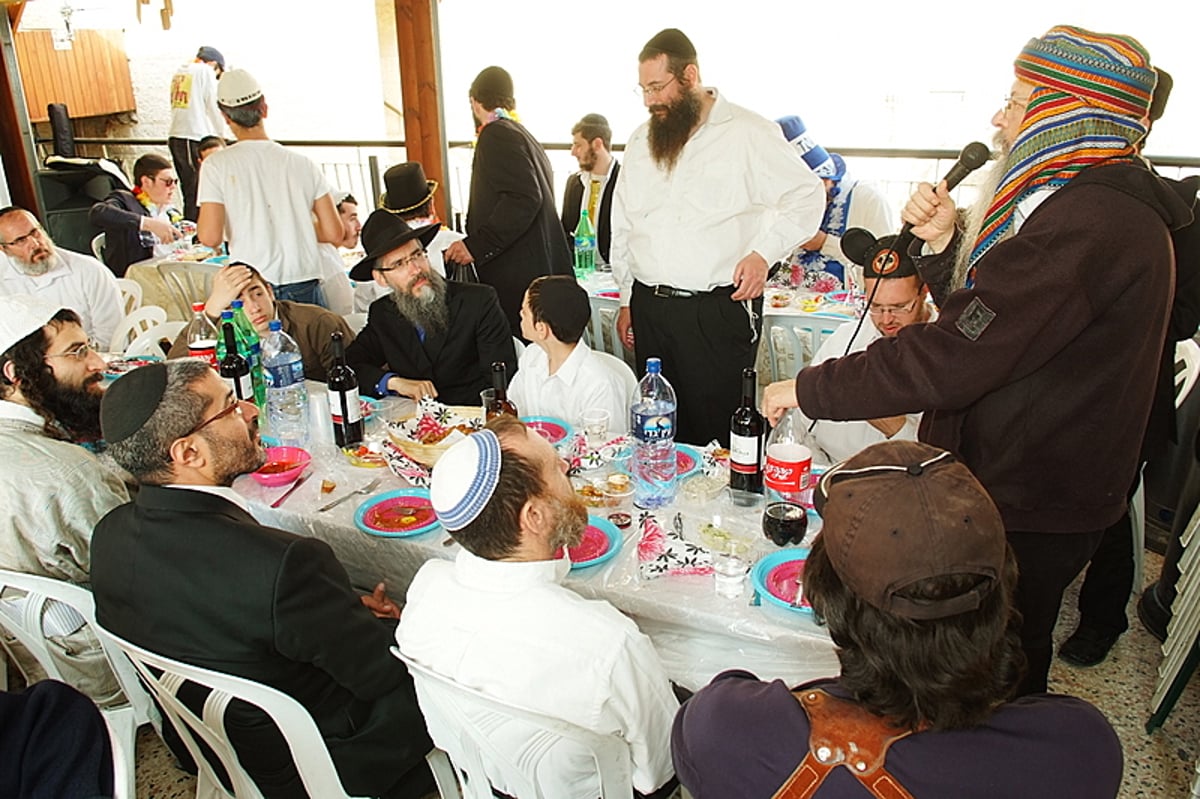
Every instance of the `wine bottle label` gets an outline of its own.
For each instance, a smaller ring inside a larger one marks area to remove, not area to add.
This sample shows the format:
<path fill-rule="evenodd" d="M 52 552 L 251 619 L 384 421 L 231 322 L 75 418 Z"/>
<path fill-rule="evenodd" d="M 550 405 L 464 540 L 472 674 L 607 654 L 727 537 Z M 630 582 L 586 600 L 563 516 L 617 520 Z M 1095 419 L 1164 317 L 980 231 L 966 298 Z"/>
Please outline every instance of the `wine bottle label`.
<path fill-rule="evenodd" d="M 764 481 L 766 486 L 781 493 L 797 493 L 808 488 L 812 457 L 811 452 L 806 446 L 792 443 L 771 444 L 767 449 L 766 463 L 764 469 Z"/>
<path fill-rule="evenodd" d="M 731 433 L 730 460 L 730 470 L 744 474 L 753 474 L 759 471 L 761 463 L 760 443 L 761 439 L 757 436 L 745 436 Z"/>
<path fill-rule="evenodd" d="M 248 373 L 237 377 L 229 377 L 225 379 L 229 382 L 238 400 L 254 401 L 254 395 L 251 377 Z"/>
<path fill-rule="evenodd" d="M 343 425 L 341 395 L 344 394 L 346 398 L 346 406 L 349 418 L 344 423 L 353 424 L 361 420 L 362 412 L 358 389 L 354 388 L 341 392 L 335 391 L 331 392 L 329 397 L 332 420 L 335 425 Z"/>

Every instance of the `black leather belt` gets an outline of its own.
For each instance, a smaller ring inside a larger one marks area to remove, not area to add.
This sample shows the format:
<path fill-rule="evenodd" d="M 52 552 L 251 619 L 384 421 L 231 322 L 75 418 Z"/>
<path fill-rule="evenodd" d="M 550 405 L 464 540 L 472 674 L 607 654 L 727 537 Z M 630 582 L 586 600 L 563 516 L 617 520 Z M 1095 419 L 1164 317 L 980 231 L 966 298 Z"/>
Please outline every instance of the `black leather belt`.
<path fill-rule="evenodd" d="M 713 294 L 724 293 L 732 293 L 733 286 L 720 286 L 711 290 L 705 291 L 698 291 L 682 289 L 667 285 L 657 285 L 653 286 L 645 285 L 655 297 L 664 298 L 692 298 L 706 296 Z"/>

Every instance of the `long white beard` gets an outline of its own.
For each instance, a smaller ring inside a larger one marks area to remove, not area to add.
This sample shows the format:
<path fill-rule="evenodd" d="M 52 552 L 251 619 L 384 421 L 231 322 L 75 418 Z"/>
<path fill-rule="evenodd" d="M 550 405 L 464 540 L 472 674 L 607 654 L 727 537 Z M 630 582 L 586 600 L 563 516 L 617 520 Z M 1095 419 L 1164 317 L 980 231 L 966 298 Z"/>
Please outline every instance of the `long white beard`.
<path fill-rule="evenodd" d="M 970 257 L 999 184 L 1009 169 L 1008 149 L 997 133 L 994 143 L 1001 151 L 1001 157 L 992 163 L 985 173 L 974 202 L 964 209 L 964 227 L 958 248 L 955 255 L 955 265 L 951 287 L 954 290 L 964 287 L 969 269 Z M 1011 227 L 1004 237 L 1011 236 Z"/>

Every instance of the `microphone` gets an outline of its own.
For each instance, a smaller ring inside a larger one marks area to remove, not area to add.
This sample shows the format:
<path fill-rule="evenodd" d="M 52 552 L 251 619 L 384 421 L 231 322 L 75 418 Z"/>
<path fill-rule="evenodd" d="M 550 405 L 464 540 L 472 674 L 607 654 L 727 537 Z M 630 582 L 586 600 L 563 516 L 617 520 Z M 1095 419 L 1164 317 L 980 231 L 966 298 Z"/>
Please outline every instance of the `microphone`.
<path fill-rule="evenodd" d="M 980 167 L 992 157 L 988 147 L 980 142 L 972 142 L 963 148 L 957 161 L 943 179 L 947 185 L 947 191 L 952 190 L 968 175 Z M 916 237 L 912 232 L 912 223 L 905 222 L 891 247 L 882 250 L 875 255 L 877 266 L 876 271 L 881 274 L 888 274 L 898 266 L 900 253 L 906 252 Z M 890 263 L 885 262 L 890 257 Z"/>

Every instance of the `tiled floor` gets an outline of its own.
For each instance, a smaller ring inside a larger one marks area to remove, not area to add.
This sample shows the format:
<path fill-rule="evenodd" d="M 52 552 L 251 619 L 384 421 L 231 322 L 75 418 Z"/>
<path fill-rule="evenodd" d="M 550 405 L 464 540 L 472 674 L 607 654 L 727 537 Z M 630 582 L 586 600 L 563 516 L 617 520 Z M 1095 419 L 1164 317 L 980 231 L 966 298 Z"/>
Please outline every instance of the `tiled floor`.
<path fill-rule="evenodd" d="M 1091 669 L 1077 669 L 1056 659 L 1050 677 L 1052 691 L 1075 695 L 1091 701 L 1105 713 L 1119 733 L 1125 757 L 1125 770 L 1120 799 L 1150 798 L 1171 799 L 1188 796 L 1200 747 L 1200 681 L 1192 680 L 1163 728 L 1148 736 L 1144 730 L 1160 656 L 1159 643 L 1142 628 L 1130 606 L 1131 629 L 1114 648 L 1107 661 Z M 149 727 L 139 733 L 138 799 L 189 799 L 195 795 L 195 780 L 174 768 L 171 757 Z M 1074 586 L 1067 597 L 1056 635 L 1059 642 L 1072 632 L 1076 621 Z M 1161 556 L 1147 552 L 1147 583 L 1155 578 L 1161 566 Z"/>

